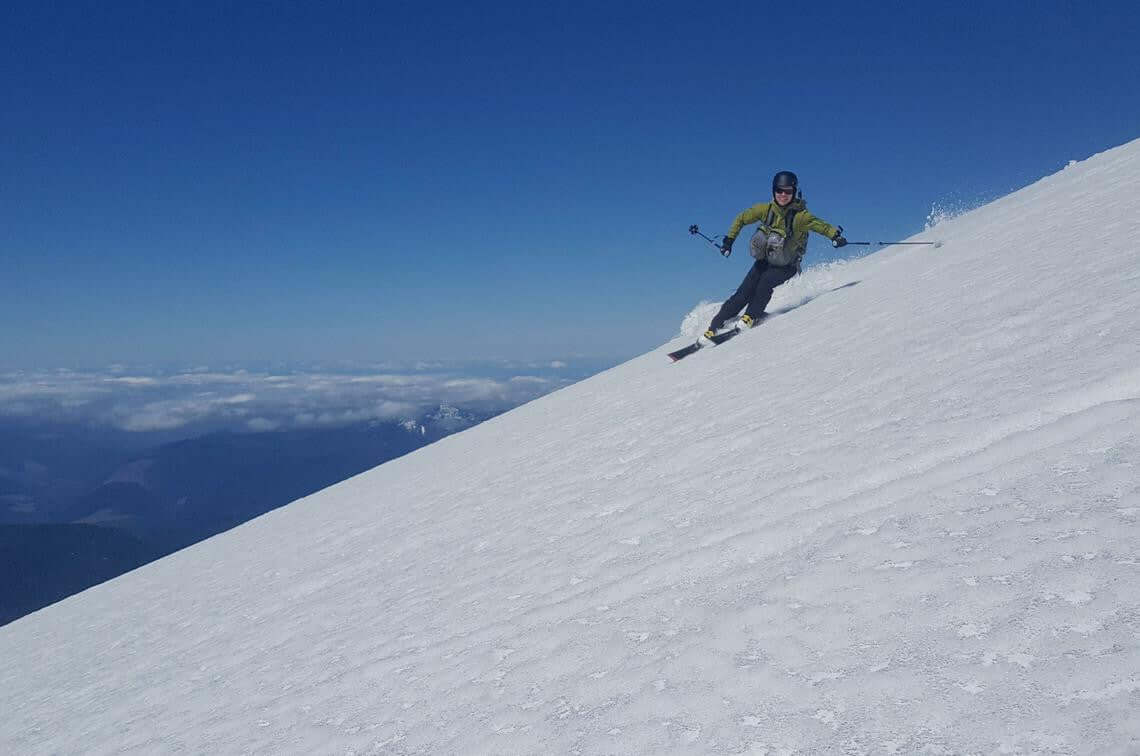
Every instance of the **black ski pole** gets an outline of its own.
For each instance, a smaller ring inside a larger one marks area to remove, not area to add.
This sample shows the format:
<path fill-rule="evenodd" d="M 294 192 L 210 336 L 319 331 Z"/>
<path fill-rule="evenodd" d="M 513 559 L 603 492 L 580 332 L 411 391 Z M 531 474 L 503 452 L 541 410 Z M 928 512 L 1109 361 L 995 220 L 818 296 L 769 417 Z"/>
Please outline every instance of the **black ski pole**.
<path fill-rule="evenodd" d="M 940 247 L 942 243 L 941 241 L 924 241 L 918 242 L 896 241 L 880 241 L 876 243 L 884 246 L 899 245 L 930 245 L 936 247 Z"/>
<path fill-rule="evenodd" d="M 902 241 L 879 241 L 875 242 L 865 241 L 848 241 L 847 245 L 858 245 L 867 246 L 876 244 L 884 246 L 899 245 L 931 245 L 937 248 L 943 245 L 941 241 L 908 242 Z"/>
<path fill-rule="evenodd" d="M 698 235 L 705 239 L 719 252 L 726 257 L 722 248 L 717 242 L 700 231 L 698 225 L 694 224 L 689 227 L 689 233 L 692 235 Z"/>

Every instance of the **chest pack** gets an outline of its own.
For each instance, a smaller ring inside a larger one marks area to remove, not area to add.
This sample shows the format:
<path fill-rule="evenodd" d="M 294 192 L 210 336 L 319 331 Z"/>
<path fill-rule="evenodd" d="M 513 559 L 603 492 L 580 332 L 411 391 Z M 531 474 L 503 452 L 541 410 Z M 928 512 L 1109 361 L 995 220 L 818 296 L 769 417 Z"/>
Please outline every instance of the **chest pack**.
<path fill-rule="evenodd" d="M 782 229 L 776 226 L 778 219 L 775 209 L 769 205 L 765 220 L 758 232 L 768 229 L 765 240 L 763 255 L 769 264 L 779 266 L 799 266 L 806 244 L 798 243 L 794 236 L 794 222 L 797 214 L 804 207 L 797 199 L 795 207 L 790 206 L 784 211 Z M 759 259 L 758 250 L 754 250 L 753 256 Z"/>
<path fill-rule="evenodd" d="M 790 240 L 793 236 L 794 222 L 796 216 L 800 209 L 799 207 L 789 207 L 784 214 L 784 221 L 782 233 L 786 240 Z M 774 231 L 781 232 L 781 230 L 775 227 L 776 214 L 770 203 L 764 224 L 764 226 Z"/>

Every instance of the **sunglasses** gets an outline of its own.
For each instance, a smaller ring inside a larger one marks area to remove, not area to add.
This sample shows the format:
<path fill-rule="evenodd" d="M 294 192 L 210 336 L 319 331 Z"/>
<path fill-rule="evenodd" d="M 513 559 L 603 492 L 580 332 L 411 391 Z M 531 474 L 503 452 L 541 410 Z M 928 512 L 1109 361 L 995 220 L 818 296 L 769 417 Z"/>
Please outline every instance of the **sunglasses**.
<path fill-rule="evenodd" d="M 793 195 L 796 189 L 792 188 L 777 188 L 773 190 L 775 195 Z"/>

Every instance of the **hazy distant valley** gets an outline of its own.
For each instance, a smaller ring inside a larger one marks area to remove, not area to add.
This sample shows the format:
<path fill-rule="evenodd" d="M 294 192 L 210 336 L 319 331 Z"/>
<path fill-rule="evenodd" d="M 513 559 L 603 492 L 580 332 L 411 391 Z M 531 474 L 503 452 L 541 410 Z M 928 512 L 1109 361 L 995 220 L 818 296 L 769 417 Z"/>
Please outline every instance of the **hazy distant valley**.
<path fill-rule="evenodd" d="M 7 578 L 0 587 L 0 624 L 232 527 L 285 504 L 478 423 L 500 412 L 441 405 L 432 411 L 400 420 L 364 422 L 342 427 L 261 432 L 216 432 L 141 448 L 138 434 L 60 427 L 45 430 L 15 423 L 0 430 L 0 567 Z"/>

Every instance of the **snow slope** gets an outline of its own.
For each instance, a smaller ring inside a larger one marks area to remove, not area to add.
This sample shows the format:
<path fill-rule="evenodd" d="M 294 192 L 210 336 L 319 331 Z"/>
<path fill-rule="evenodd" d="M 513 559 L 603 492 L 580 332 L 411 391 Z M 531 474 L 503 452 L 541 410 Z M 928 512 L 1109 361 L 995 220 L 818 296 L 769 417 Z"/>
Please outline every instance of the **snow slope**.
<path fill-rule="evenodd" d="M 216 752 L 223 753 L 1107 753 L 1140 752 L 1140 145 L 1136 141 L 1081 162 L 1005 198 L 936 227 L 942 248 L 896 247 L 848 264 L 813 270 L 778 290 L 770 310 L 787 310 L 743 337 L 674 365 L 664 358 L 682 339 L 0 629 L 0 749 L 6 753 Z"/>

